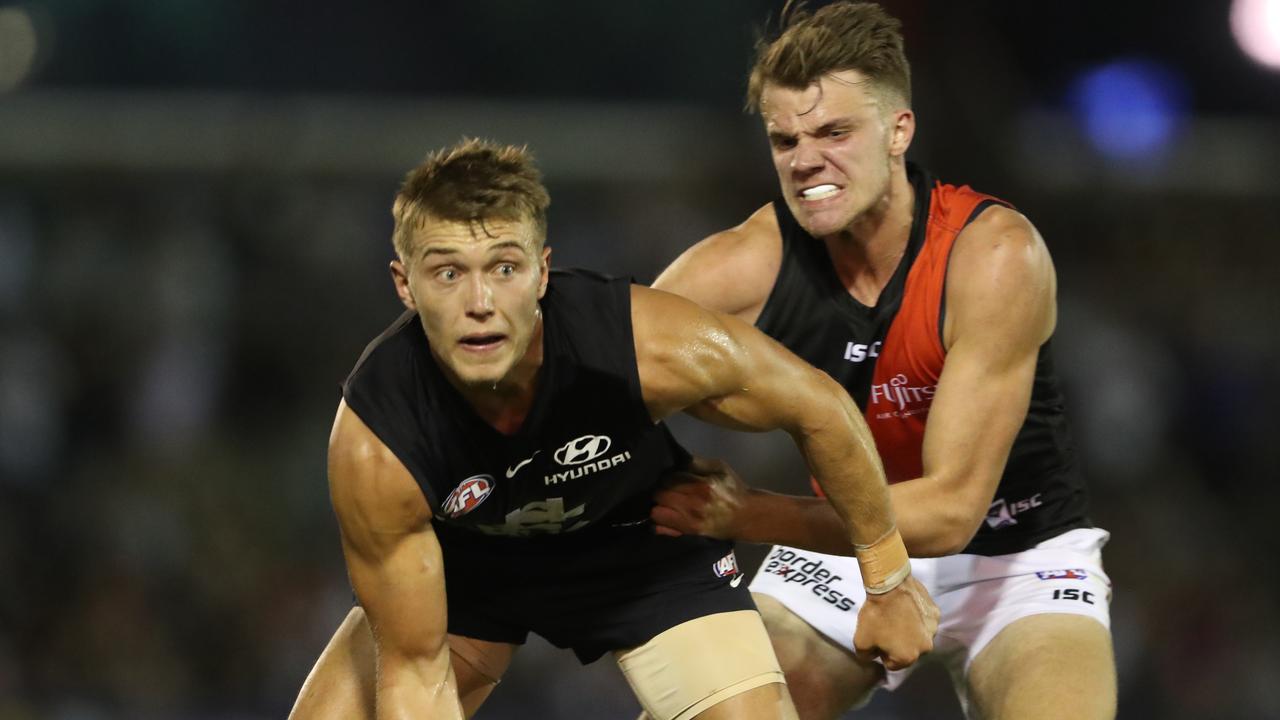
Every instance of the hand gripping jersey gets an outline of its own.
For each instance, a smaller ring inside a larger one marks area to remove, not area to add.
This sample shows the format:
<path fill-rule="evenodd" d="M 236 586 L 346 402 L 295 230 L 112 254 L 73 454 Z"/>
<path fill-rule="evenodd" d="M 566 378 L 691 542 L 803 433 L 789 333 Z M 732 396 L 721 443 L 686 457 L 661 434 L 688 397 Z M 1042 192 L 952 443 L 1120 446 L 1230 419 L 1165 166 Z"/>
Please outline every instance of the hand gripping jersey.
<path fill-rule="evenodd" d="M 967 188 L 940 184 L 910 163 L 907 170 L 915 192 L 915 213 L 907 251 L 874 307 L 864 306 L 849 294 L 837 275 L 824 244 L 805 233 L 780 199 L 774 203 L 782 236 L 783 258 L 777 279 L 756 326 L 841 383 L 862 408 L 891 483 L 920 477 L 922 441 L 931 404 L 947 355 L 942 341 L 947 267 L 950 251 L 959 232 L 990 205 L 1003 202 Z M 1040 348 L 1029 411 L 1015 441 L 988 516 L 964 553 L 995 556 L 1018 551 L 1070 529 L 1087 526 L 1087 499 L 1050 354 L 1049 342 Z"/>
<path fill-rule="evenodd" d="M 661 424 L 654 424 L 642 399 L 632 337 L 629 282 L 580 271 L 554 271 L 543 301 L 544 361 L 534 404 L 518 433 L 505 436 L 482 420 L 447 380 L 432 356 L 418 315 L 408 311 L 368 346 L 343 388 L 347 404 L 398 457 L 420 485 L 438 522 L 457 528 L 492 535 L 521 537 L 570 533 L 592 526 L 636 525 L 647 520 L 653 488 L 662 472 L 688 457 Z"/>

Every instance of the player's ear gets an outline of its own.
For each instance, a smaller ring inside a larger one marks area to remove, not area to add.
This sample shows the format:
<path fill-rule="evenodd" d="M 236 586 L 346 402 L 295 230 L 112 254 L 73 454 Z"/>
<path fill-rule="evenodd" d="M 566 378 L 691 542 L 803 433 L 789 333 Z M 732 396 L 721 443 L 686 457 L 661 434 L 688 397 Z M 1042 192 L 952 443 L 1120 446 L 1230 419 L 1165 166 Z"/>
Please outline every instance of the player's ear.
<path fill-rule="evenodd" d="M 547 289 L 549 278 L 549 261 L 551 254 L 551 248 L 543 246 L 539 258 L 539 266 L 540 278 L 538 294 L 539 299 L 543 298 Z"/>
<path fill-rule="evenodd" d="M 890 137 L 889 148 L 891 156 L 898 157 L 904 156 L 911 143 L 914 136 L 915 126 L 914 112 L 908 108 L 902 108 L 890 114 Z"/>
<path fill-rule="evenodd" d="M 389 267 L 395 289 L 398 296 L 406 308 L 413 311 L 417 311 L 416 302 L 413 297 L 408 278 L 408 271 L 400 259 L 391 260 Z"/>

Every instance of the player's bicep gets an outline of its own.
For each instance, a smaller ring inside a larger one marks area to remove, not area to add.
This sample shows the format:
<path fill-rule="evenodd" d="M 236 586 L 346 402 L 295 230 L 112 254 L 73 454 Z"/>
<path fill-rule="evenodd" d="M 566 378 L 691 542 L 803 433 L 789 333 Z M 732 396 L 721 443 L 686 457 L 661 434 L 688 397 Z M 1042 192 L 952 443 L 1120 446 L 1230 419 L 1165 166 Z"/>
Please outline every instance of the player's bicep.
<path fill-rule="evenodd" d="M 922 455 L 925 475 L 951 482 L 958 497 L 967 498 L 971 514 L 985 512 L 1008 457 L 1009 450 L 1025 419 L 1031 397 L 1040 347 L 1052 333 L 1056 310 L 1054 299 L 1055 283 L 1051 261 L 1039 235 L 1020 215 L 1004 208 L 992 208 L 958 239 L 949 265 L 947 295 L 947 357 L 930 412 Z"/>
<path fill-rule="evenodd" d="M 406 469 L 346 405 L 340 408 L 330 446 L 329 469 L 331 498 L 341 531 L 344 554 L 352 586 L 369 619 L 383 659 L 390 660 L 440 657 L 447 638 L 442 552 L 430 522 L 431 512 L 421 491 Z"/>
<path fill-rule="evenodd" d="M 718 387 L 719 393 L 691 407 L 688 411 L 697 417 L 723 426 L 753 431 L 783 430 L 794 435 L 809 434 L 830 422 L 829 415 L 841 412 L 839 400 L 848 397 L 842 388 L 826 375 L 794 355 L 783 346 L 754 328 L 733 318 L 724 318 L 726 331 L 737 351 L 724 365 L 732 365 L 737 380 Z M 856 413 L 850 400 L 848 409 Z"/>
<path fill-rule="evenodd" d="M 828 390 L 826 376 L 789 353 L 785 348 L 744 322 L 726 314 L 716 313 L 669 294 L 638 288 L 633 293 L 633 323 L 642 391 L 655 420 L 681 410 L 706 421 L 740 430 L 757 431 L 777 429 L 798 430 L 801 422 L 816 415 L 805 406 L 821 400 L 819 389 Z"/>
<path fill-rule="evenodd" d="M 1035 353 L 1013 361 L 991 358 L 979 348 L 970 353 L 970 346 L 959 342 L 949 354 L 930 411 L 922 448 L 922 466 L 924 475 L 947 483 L 956 499 L 961 502 L 971 519 L 985 514 L 1004 469 L 1012 445 L 1027 413 L 1035 371 Z"/>

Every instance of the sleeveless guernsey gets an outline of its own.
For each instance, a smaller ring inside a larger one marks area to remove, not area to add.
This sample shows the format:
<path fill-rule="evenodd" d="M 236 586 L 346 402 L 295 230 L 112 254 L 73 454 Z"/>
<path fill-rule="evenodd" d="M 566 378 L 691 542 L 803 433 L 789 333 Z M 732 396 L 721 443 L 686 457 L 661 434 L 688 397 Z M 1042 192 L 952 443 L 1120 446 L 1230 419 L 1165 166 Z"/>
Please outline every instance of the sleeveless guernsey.
<path fill-rule="evenodd" d="M 590 662 L 605 652 L 641 645 L 659 633 L 696 617 L 753 608 L 746 586 L 734 581 L 738 571 L 731 542 L 692 536 L 673 538 L 655 535 L 648 518 L 653 492 L 664 471 L 687 463 L 688 456 L 662 424 L 653 422 L 643 401 L 634 351 L 629 282 L 584 271 L 553 271 L 542 302 L 544 358 L 534 403 L 519 432 L 504 436 L 483 421 L 444 376 L 433 357 L 417 314 L 407 312 L 370 344 L 343 386 L 345 401 L 414 476 L 431 508 L 444 562 L 450 633 L 493 642 L 523 643 L 530 631 Z"/>
<path fill-rule="evenodd" d="M 932 399 L 947 356 L 942 340 L 947 266 L 951 248 L 960 231 L 990 205 L 1004 202 L 962 186 L 944 185 L 909 163 L 908 170 L 916 202 L 911 234 L 902 261 L 873 308 L 864 306 L 849 294 L 837 275 L 824 244 L 808 235 L 798 224 L 782 200 L 773 202 L 782 235 L 783 257 L 777 280 L 756 323 L 759 328 L 841 383 L 862 408 L 891 483 L 920 477 L 922 441 Z M 1028 415 L 1016 437 L 987 518 L 964 553 L 995 555 L 1017 552 L 1070 529 L 1088 526 L 1087 498 L 1050 353 L 1048 341 L 1040 348 Z"/>
<path fill-rule="evenodd" d="M 419 483 L 439 523 L 490 535 L 528 536 L 570 533 L 595 525 L 621 525 L 645 522 L 652 502 L 651 493 L 660 474 L 687 457 L 662 424 L 653 423 L 641 397 L 630 318 L 630 282 L 585 272 L 556 270 L 541 303 L 544 319 L 544 360 L 535 401 L 519 432 L 504 436 L 481 419 L 445 377 L 433 357 L 417 313 L 407 312 L 367 348 L 344 387 L 346 402 L 403 463 Z"/>

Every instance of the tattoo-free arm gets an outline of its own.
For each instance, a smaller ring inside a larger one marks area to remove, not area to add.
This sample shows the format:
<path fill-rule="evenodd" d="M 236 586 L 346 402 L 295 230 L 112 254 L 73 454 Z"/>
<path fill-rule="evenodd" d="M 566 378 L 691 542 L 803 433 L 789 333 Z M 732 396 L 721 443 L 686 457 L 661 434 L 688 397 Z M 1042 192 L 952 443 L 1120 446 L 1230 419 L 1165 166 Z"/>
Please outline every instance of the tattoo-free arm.
<path fill-rule="evenodd" d="M 714 313 L 676 296 L 636 286 L 633 290 L 633 321 L 641 383 L 650 412 L 656 420 L 681 410 L 713 423 L 732 428 L 753 431 L 782 429 L 791 435 L 843 521 L 846 541 L 869 545 L 893 527 L 894 521 L 880 461 L 862 415 L 844 390 L 826 374 L 810 366 L 755 329 L 730 316 Z"/>
<path fill-rule="evenodd" d="M 463 718 L 448 648 L 443 562 L 440 548 L 431 524 L 431 512 L 419 486 L 399 461 L 344 402 L 339 407 L 330 441 L 329 456 L 330 495 L 341 529 L 343 549 L 351 582 L 365 611 L 375 639 L 377 665 L 376 720 L 407 720 L 411 718 Z"/>
<path fill-rule="evenodd" d="M 735 317 L 716 314 L 677 296 L 637 286 L 632 292 L 632 316 L 640 380 L 646 404 L 655 420 L 682 409 L 712 423 L 743 430 L 783 429 L 791 435 L 842 521 L 847 541 L 856 544 L 858 563 L 868 595 L 859 612 L 860 621 L 852 641 L 858 655 L 881 658 L 889 669 L 905 668 L 931 649 L 939 612 L 920 583 L 911 577 L 906 551 L 896 530 L 882 467 L 863 417 L 845 391 L 831 377 L 807 364 L 758 331 Z"/>
<path fill-rule="evenodd" d="M 1044 242 L 1028 221 L 1011 209 L 992 207 L 962 233 L 951 255 L 947 289 L 947 357 L 928 420 L 922 449 L 923 477 L 894 484 L 890 489 L 900 531 L 911 555 L 921 557 L 946 555 L 961 551 L 970 541 L 986 515 L 1013 442 L 1027 412 L 1039 349 L 1052 333 L 1056 317 L 1054 270 Z M 755 490 L 727 481 L 721 471 L 706 476 L 728 490 L 714 494 L 688 486 L 684 495 L 667 495 L 671 512 L 662 513 L 678 532 L 708 532 L 751 542 L 786 544 L 834 554 L 853 554 L 839 515 L 821 498 L 789 496 Z M 734 497 L 725 509 L 712 507 L 718 497 Z"/>
<path fill-rule="evenodd" d="M 667 267 L 653 283 L 653 288 L 683 296 L 706 308 L 736 317 L 751 325 L 756 321 L 772 289 L 782 261 L 782 243 L 774 207 L 770 204 L 759 209 L 739 226 L 713 234 L 689 248 Z"/>

